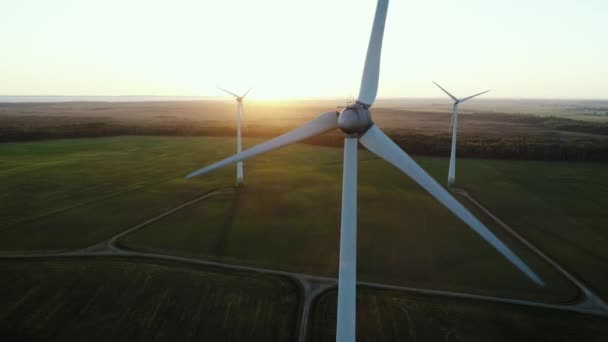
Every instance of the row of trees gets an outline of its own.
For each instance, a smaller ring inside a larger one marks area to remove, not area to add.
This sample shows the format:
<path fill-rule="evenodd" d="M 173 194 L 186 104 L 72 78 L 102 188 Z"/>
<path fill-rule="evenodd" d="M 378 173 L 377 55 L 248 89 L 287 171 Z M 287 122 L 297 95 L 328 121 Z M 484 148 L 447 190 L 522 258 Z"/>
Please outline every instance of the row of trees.
<path fill-rule="evenodd" d="M 580 161 L 589 161 L 608 162 L 608 137 L 568 137 L 553 133 L 554 134 L 505 136 L 494 134 L 459 135 L 457 154 L 462 157 L 505 159 Z M 211 127 L 184 122 L 180 123 L 157 125 L 132 124 L 107 122 L 86 122 L 43 126 L 29 125 L 0 125 L 0 142 L 64 138 L 98 137 L 128 135 L 204 136 L 232 136 L 236 133 L 233 127 L 221 126 Z M 448 134 L 423 134 L 401 130 L 395 131 L 388 130 L 388 134 L 396 143 L 409 153 L 422 155 L 449 156 L 452 137 Z M 306 143 L 328 146 L 342 146 L 344 136 L 338 131 L 309 139 Z M 285 132 L 287 128 L 277 127 L 272 128 L 252 126 L 246 129 L 246 136 L 268 138 Z"/>

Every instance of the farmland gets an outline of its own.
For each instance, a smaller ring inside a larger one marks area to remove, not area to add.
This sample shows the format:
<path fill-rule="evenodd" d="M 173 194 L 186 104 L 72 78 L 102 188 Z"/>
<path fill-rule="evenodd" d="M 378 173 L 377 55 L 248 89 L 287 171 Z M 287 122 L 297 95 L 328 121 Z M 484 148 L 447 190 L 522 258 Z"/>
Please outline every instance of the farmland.
<path fill-rule="evenodd" d="M 229 138 L 197 138 L 125 137 L 120 138 L 88 139 L 2 145 L 4 160 L 3 183 L 11 200 L 2 201 L 3 224 L 0 245 L 5 253 L 31 250 L 71 250 L 86 248 L 189 200 L 219 188 L 233 185 L 232 167 L 217 171 L 207 177 L 186 181 L 181 178 L 188 171 L 230 153 L 233 144 Z M 246 189 L 236 193 L 219 195 L 185 208 L 119 240 L 127 248 L 203 258 L 220 261 L 329 276 L 336 275 L 341 163 L 341 150 L 298 145 L 246 162 Z M 360 276 L 365 280 L 403 285 L 526 298 L 542 298 L 550 302 L 567 301 L 575 295 L 570 285 L 550 268 L 514 240 L 506 240 L 533 265 L 551 285 L 548 289 L 538 289 L 456 219 L 404 176 L 385 163 L 362 151 L 360 177 Z M 513 167 L 529 163 L 471 160 L 459 161 L 459 182 L 494 210 L 492 202 L 481 194 L 503 193 L 507 190 L 487 191 L 500 183 L 495 172 L 505 169 L 502 162 Z M 592 286 L 602 289 L 605 285 L 601 276 L 594 277 L 593 265 L 601 265 L 603 232 L 601 228 L 602 206 L 589 206 L 600 221 L 580 222 L 591 226 L 582 237 L 593 241 L 582 246 L 574 237 L 567 241 L 583 247 L 570 262 Z M 416 158 L 440 181 L 447 167 L 443 158 Z M 587 170 L 584 179 L 602 184 L 603 165 L 591 165 L 577 167 Z M 566 172 L 576 164 L 530 164 L 538 175 L 551 165 L 558 172 Z M 523 207 L 542 216 L 542 201 L 537 200 Z M 534 237 L 535 226 L 518 225 L 524 235 Z M 602 201 L 602 186 L 588 190 L 598 192 L 588 200 Z M 545 246 L 539 241 L 544 249 L 556 248 L 554 256 L 560 259 L 560 244 Z M 508 223 L 518 223 L 502 212 L 498 207 L 495 212 Z M 584 251 L 591 247 L 601 258 L 594 261 Z M 472 285 L 469 278 L 475 274 L 487 274 Z M 574 219 L 560 216 L 553 213 L 556 223 Z M 520 201 L 505 195 L 503 205 Z M 568 207 L 568 195 L 561 195 L 562 205 Z M 515 170 L 510 177 L 501 177 L 503 183 L 516 176 Z M 536 198 L 523 192 L 519 198 Z M 550 187 L 560 196 L 560 187 Z M 541 199 L 555 195 L 540 193 Z M 570 197 L 570 201 L 584 201 Z"/>
<path fill-rule="evenodd" d="M 608 204 L 608 181 L 605 176 L 608 167 L 594 164 L 539 162 L 509 162 L 497 161 L 490 163 L 480 160 L 472 160 L 459 164 L 459 183 L 487 207 L 540 248 L 557 259 L 565 267 L 584 280 L 602 294 L 604 298 L 608 297 L 608 278 L 599 270 L 605 267 L 608 260 L 608 216 L 605 209 Z"/>
<path fill-rule="evenodd" d="M 357 302 L 357 341 L 417 341 L 440 342 L 463 341 L 494 341 L 498 342 L 517 341 L 576 341 L 597 342 L 604 341 L 606 332 L 606 320 L 582 315 L 532 308 L 523 308 L 505 304 L 486 303 L 472 300 L 467 301 L 421 295 L 414 295 L 359 287 Z M 318 301 L 312 315 L 312 328 L 309 333 L 310 341 L 335 341 L 336 292 L 332 291 L 323 295 Z"/>
<path fill-rule="evenodd" d="M 75 251 L 95 245 L 191 200 L 220 189 L 232 190 L 202 200 L 150 223 L 116 241 L 118 246 L 127 249 L 335 278 L 337 271 L 342 149 L 297 144 L 245 162 L 245 187 L 234 190 L 234 167 L 228 167 L 198 179 L 184 180 L 184 174 L 234 152 L 234 139 L 225 137 L 162 137 L 156 136 L 72 139 L 0 144 L 0 183 L 5 190 L 0 196 L 0 254 Z M 255 273 L 183 265 L 171 262 L 96 256 L 79 259 L 1 260 L 4 297 L 0 298 L 6 310 L 0 321 L 1 336 L 22 336 L 26 331 L 67 340 L 92 326 L 90 315 L 77 322 L 67 312 L 78 312 L 91 301 L 84 296 L 99 293 L 105 304 L 120 293 L 153 281 L 163 288 L 143 285 L 143 303 L 131 306 L 133 311 L 100 304 L 91 312 L 109 319 L 137 317 L 132 327 L 120 326 L 113 330 L 94 332 L 102 340 L 113 340 L 119 329 L 142 337 L 155 311 L 153 304 L 168 303 L 156 295 L 178 301 L 184 317 L 213 303 L 222 303 L 224 295 L 234 299 L 235 293 L 217 294 L 225 286 L 239 294 L 246 288 L 250 297 L 232 308 L 210 305 L 230 322 L 234 322 L 230 312 L 245 310 L 245 318 L 263 305 L 286 313 L 280 327 L 291 327 L 278 333 L 275 325 L 263 324 L 254 335 L 267 340 L 288 340 L 294 338 L 293 318 L 299 307 L 298 289 L 280 277 L 264 276 L 260 283 Z M 361 281 L 567 305 L 579 298 L 578 290 L 564 277 L 462 198 L 458 197 L 542 276 L 548 286 L 538 288 L 403 174 L 362 149 L 359 158 L 359 276 Z M 608 284 L 600 269 L 606 264 L 606 244 L 607 164 L 459 159 L 456 186 L 465 189 L 491 211 L 605 298 Z M 360 301 L 381 303 L 376 311 L 359 316 L 404 327 L 408 318 L 399 313 L 420 307 L 419 315 L 431 317 L 431 324 L 422 319 L 414 325 L 434 328 L 433 324 L 455 326 L 453 336 L 470 338 L 472 327 L 465 322 L 487 315 L 479 336 L 494 336 L 513 329 L 513 337 L 549 338 L 534 327 L 572 319 L 574 327 L 559 336 L 581 336 L 592 342 L 602 319 L 567 313 L 494 303 L 478 303 L 452 298 L 429 299 L 408 294 L 368 289 L 363 291 Z M 313 340 L 331 339 L 332 291 L 314 302 L 310 332 Z M 421 165 L 443 184 L 447 168 L 446 158 L 414 156 Z M 179 335 L 190 323 L 180 320 L 148 333 L 163 341 Z M 275 285 L 290 291 L 288 302 L 255 304 L 256 293 L 273 293 Z M 200 284 L 195 293 L 215 293 L 218 297 L 185 303 L 193 294 L 178 295 L 186 283 Z M 373 336 L 375 329 L 386 329 L 386 340 L 409 332 L 361 323 L 361 336 Z M 221 324 L 206 318 L 211 327 L 191 330 L 192 338 L 222 334 Z M 230 338 L 243 340 L 250 320 Z M 72 291 L 50 295 L 62 284 L 70 284 Z M 44 317 L 35 298 L 42 298 L 42 308 L 57 309 Z M 246 147 L 261 140 L 245 139 Z M 174 315 L 169 307 L 159 315 Z M 67 322 L 75 322 L 72 330 L 65 329 Z M 124 274 L 134 275 L 129 283 Z"/>
<path fill-rule="evenodd" d="M 0 145 L 3 157 L 0 175 L 5 191 L 1 194 L 0 227 L 3 237 L 0 243 L 2 250 L 61 250 L 87 247 L 161 212 L 227 183 L 228 179 L 216 178 L 208 182 L 186 183 L 181 179 L 185 171 L 199 165 L 197 161 L 222 156 L 233 150 L 229 144 L 212 145 L 191 143 L 183 144 L 183 139 L 149 138 L 109 138 L 105 139 L 60 140 L 49 142 Z M 61 239 L 56 236 L 68 236 Z"/>
<path fill-rule="evenodd" d="M 337 270 L 341 153 L 339 149 L 300 145 L 286 148 L 246 163 L 247 189 L 238 193 L 218 196 L 183 209 L 121 239 L 118 243 L 131 249 L 187 256 L 333 277 Z M 47 190 L 38 192 L 41 202 L 29 202 L 26 192 L 20 205 L 16 200 L 4 202 L 14 206 L 3 209 L 9 223 L 0 233 L 0 246 L 5 253 L 32 250 L 74 250 L 88 247 L 189 200 L 215 189 L 233 185 L 233 168 L 226 168 L 206 177 L 188 181 L 183 180 L 181 169 L 189 170 L 218 158 L 221 152 L 228 154 L 233 142 L 225 138 L 128 138 L 97 139 L 98 146 L 88 153 L 72 153 L 73 168 L 80 176 L 71 178 L 86 184 L 72 184 L 73 193 L 64 193 L 60 185 L 71 172 L 69 166 L 52 164 L 53 160 L 71 160 L 61 153 L 46 153 L 48 166 L 40 165 L 29 173 L 11 172 L 7 186 L 27 186 Z M 361 279 L 392 284 L 557 302 L 569 301 L 577 295 L 573 287 L 550 267 L 507 236 L 502 236 L 551 284 L 546 290 L 536 287 L 445 209 L 394 168 L 362 152 L 359 191 L 361 211 L 359 237 Z M 35 151 L 40 144 L 48 149 L 57 143 L 59 151 L 64 148 L 65 140 L 42 143 L 15 144 L 21 150 L 15 154 L 27 162 L 28 150 L 24 145 Z M 142 185 L 133 191 L 116 193 L 109 184 L 119 187 L 130 180 Z M 24 208 L 37 215 L 23 222 L 19 221 L 19 208 Z M 438 164 L 428 169 L 439 178 L 446 164 Z M 122 157 L 109 158 L 103 151 L 124 152 Z M 99 197 L 98 187 L 112 195 Z M 482 274 L 473 285 L 469 277 Z M 90 156 L 99 152 L 99 161 Z M 404 214 L 403 208 L 412 208 Z"/>
<path fill-rule="evenodd" d="M 340 205 L 341 150 L 331 148 L 318 148 L 302 145 L 283 149 L 246 163 L 246 188 L 238 193 L 222 195 L 181 210 L 119 240 L 122 246 L 130 249 L 197 257 L 211 260 L 327 276 L 333 276 L 337 273 Z M 359 182 L 359 272 L 362 280 L 400 285 L 526 298 L 540 298 L 551 302 L 568 301 L 574 293 L 569 285 L 549 267 L 515 242 L 504 236 L 552 285 L 547 289 L 538 289 L 450 213 L 403 175 L 389 165 L 362 151 Z M 192 182 L 196 182 L 216 176 L 228 177 L 234 172 L 230 167 Z M 446 164 L 430 169 L 437 177 Z M 483 275 L 471 286 L 470 277 L 475 274 Z M 419 159 L 424 167 L 428 164 L 425 159 Z"/>
<path fill-rule="evenodd" d="M 146 341 L 156 340 L 163 341 L 238 341 L 249 340 L 284 341 L 292 339 L 297 318 L 298 298 L 297 288 L 288 280 L 264 275 L 209 269 L 202 270 L 169 263 L 152 263 L 140 260 L 113 258 L 100 259 L 90 258 L 85 260 L 55 259 L 43 261 L 0 261 L 3 282 L 0 298 L 0 340 L 7 341 Z"/>

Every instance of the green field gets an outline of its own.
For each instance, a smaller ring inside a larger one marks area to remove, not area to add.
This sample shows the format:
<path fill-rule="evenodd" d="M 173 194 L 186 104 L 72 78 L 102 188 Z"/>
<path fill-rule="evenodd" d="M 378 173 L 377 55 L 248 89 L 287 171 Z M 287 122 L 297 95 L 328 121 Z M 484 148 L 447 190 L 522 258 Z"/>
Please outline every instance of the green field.
<path fill-rule="evenodd" d="M 586 315 L 503 304 L 400 293 L 391 291 L 371 289 L 359 286 L 357 296 L 357 341 L 404 341 L 449 342 L 465 341 L 470 342 L 487 342 L 537 341 L 566 342 L 576 341 L 583 342 L 597 342 L 604 341 L 608 330 L 606 319 Z M 316 342 L 335 341 L 336 299 L 336 291 L 331 291 L 324 294 L 314 306 L 308 340 Z"/>
<path fill-rule="evenodd" d="M 204 139 L 166 138 L 147 137 L 143 138 L 120 137 L 118 138 L 61 140 L 30 143 L 0 144 L 0 183 L 4 189 L 0 196 L 0 250 L 6 251 L 23 250 L 61 250 L 81 248 L 97 243 L 146 219 L 214 189 L 231 183 L 228 178 L 215 177 L 196 183 L 184 181 L 182 176 L 189 170 L 199 165 L 203 161 L 223 156 L 235 150 L 226 139 L 219 144 L 206 144 Z"/>
<path fill-rule="evenodd" d="M 458 184 L 466 189 L 484 205 L 572 273 L 583 280 L 605 298 L 608 298 L 608 277 L 604 271 L 608 264 L 608 187 L 608 165 L 597 164 L 540 162 L 519 162 L 469 160 L 459 163 Z M 436 164 L 440 166 L 444 162 L 437 159 Z"/>
<path fill-rule="evenodd" d="M 121 245 L 132 249 L 196 257 L 238 264 L 244 264 L 326 276 L 337 275 L 341 179 L 341 149 L 300 145 L 286 148 L 245 163 L 247 187 L 239 193 L 219 196 L 184 209 L 120 240 Z M 387 164 L 362 151 L 359 184 L 359 275 L 362 280 L 401 285 L 559 302 L 569 301 L 577 295 L 574 289 L 550 268 L 508 236 L 502 236 L 534 266 L 550 285 L 546 289 L 536 287 L 450 213 L 398 171 Z M 235 171 L 227 167 L 192 182 L 207 181 L 203 178 L 228 177 Z M 442 174 L 443 165 L 429 169 L 436 175 Z M 424 166 L 428 166 L 427 158 L 419 158 Z"/>
<path fill-rule="evenodd" d="M 259 274 L 190 267 L 168 263 L 156 263 L 143 260 L 114 258 L 110 259 L 89 258 L 84 260 L 64 259 L 53 259 L 46 261 L 1 261 L 2 287 L 0 294 L 0 340 L 7 341 L 286 341 L 293 340 L 297 322 L 299 297 L 297 287 L 286 279 Z"/>
<path fill-rule="evenodd" d="M 212 340 L 220 334 L 233 334 L 228 339 L 247 340 L 250 332 L 264 340 L 286 340 L 294 336 L 293 324 L 299 305 L 296 288 L 277 278 L 147 261 L 91 258 L 86 260 L 58 259 L 43 262 L 1 261 L 3 283 L 0 299 L 0 339 L 6 336 L 74 339 L 89 330 L 101 340 L 127 339 L 151 324 L 156 327 L 144 339 L 178 337 Z M 192 199 L 218 189 L 232 188 L 234 181 L 234 166 L 191 180 L 183 180 L 185 174 L 234 152 L 234 138 L 117 137 L 0 144 L 0 250 L 0 254 L 56 250 L 76 250 L 94 245 Z M 304 145 L 294 145 L 245 162 L 245 187 L 236 192 L 216 195 L 174 213 L 120 239 L 119 244 L 125 248 L 335 277 L 337 273 L 342 161 L 342 149 Z M 358 272 L 361 280 L 391 284 L 558 303 L 570 302 L 578 295 L 574 287 L 553 269 L 477 211 L 470 203 L 464 202 L 542 276 L 548 287 L 538 288 L 421 189 L 394 168 L 361 149 L 359 180 Z M 608 203 L 608 165 L 463 159 L 458 162 L 457 183 L 505 221 L 601 294 L 608 296 L 608 280 L 602 271 L 608 259 L 608 215 L 604 209 Z M 560 325 L 560 338 L 599 335 L 596 318 L 552 311 L 532 311 L 524 307 L 441 299 L 363 290 L 360 302 L 378 301 L 378 309 L 360 314 L 361 340 L 371 340 L 378 328 L 386 334 L 385 340 L 411 333 L 405 319 L 431 341 L 444 329 L 444 340 L 514 340 L 526 335 L 536 340 L 551 340 L 551 335 L 543 335 L 550 325 Z M 331 340 L 335 303 L 330 292 L 315 307 L 310 340 Z M 448 171 L 446 158 L 415 157 L 442 184 Z M 249 291 L 242 323 L 228 304 L 241 291 Z M 270 300 L 275 286 L 291 293 L 286 303 Z M 254 318 L 258 309 L 270 315 L 281 310 L 281 318 L 266 317 L 259 327 Z M 195 307 L 212 312 L 192 328 Z M 100 329 L 105 321 L 120 323 L 110 329 Z M 85 313 L 92 304 L 96 307 L 96 317 Z M 174 303 L 182 303 L 183 311 L 176 316 Z M 240 331 L 222 328 L 241 323 Z M 217 309 L 224 313 L 225 320 L 217 321 Z M 137 307 L 117 304 L 137 300 Z M 168 318 L 166 326 L 153 321 Z M 408 316 L 416 308 L 418 319 Z M 260 140 L 245 140 L 249 146 Z M 562 324 L 572 318 L 573 326 Z"/>
<path fill-rule="evenodd" d="M 0 231 L 0 250 L 7 252 L 34 250 L 62 250 L 84 248 L 109 238 L 113 235 L 213 189 L 233 186 L 235 168 L 229 167 L 194 180 L 183 180 L 181 175 L 232 152 L 234 141 L 229 138 L 197 138 L 119 137 L 115 138 L 67 140 L 2 145 L 3 167 L 0 181 L 8 190 L 1 209 L 4 224 Z M 331 276 L 337 273 L 341 163 L 342 149 L 295 145 L 269 154 L 245 163 L 247 187 L 240 193 L 215 197 L 184 209 L 126 237 L 119 243 L 130 248 L 199 257 L 227 262 Z M 550 286 L 539 289 L 434 200 L 391 166 L 362 151 L 360 158 L 359 203 L 359 279 L 392 284 L 557 302 L 569 301 L 577 295 L 574 288 L 551 268 L 516 242 L 502 234 L 503 238 L 535 268 Z M 447 168 L 446 161 L 440 158 L 416 158 L 441 181 Z M 461 161 L 462 170 L 471 161 Z M 479 172 L 488 168 L 477 166 Z"/>

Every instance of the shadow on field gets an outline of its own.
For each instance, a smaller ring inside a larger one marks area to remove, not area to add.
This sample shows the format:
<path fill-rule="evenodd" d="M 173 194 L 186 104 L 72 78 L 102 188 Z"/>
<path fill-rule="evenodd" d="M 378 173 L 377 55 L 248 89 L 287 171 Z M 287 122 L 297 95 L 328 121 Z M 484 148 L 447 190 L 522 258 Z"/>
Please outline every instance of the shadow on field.
<path fill-rule="evenodd" d="M 245 190 L 239 189 L 232 195 L 233 199 L 225 219 L 222 225 L 221 231 L 218 238 L 215 246 L 213 249 L 213 255 L 222 260 L 224 256 L 227 242 L 231 234 L 238 211 L 242 193 Z"/>

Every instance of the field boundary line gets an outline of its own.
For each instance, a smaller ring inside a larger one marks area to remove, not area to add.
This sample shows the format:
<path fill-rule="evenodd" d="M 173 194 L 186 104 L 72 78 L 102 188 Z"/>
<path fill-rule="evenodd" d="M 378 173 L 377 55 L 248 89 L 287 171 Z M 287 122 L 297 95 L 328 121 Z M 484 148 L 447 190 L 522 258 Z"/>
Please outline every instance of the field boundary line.
<path fill-rule="evenodd" d="M 608 305 L 596 294 L 581 281 L 575 277 L 562 266 L 557 261 L 550 257 L 525 238 L 476 200 L 464 189 L 452 187 L 451 191 L 464 197 L 468 200 L 485 214 L 501 226 L 505 230 L 513 236 L 520 242 L 559 272 L 563 276 L 575 285 L 583 295 L 582 301 L 574 305 L 586 310 L 602 312 L 608 316 Z"/>
<path fill-rule="evenodd" d="M 302 278 L 306 281 L 333 284 L 326 286 L 325 290 L 335 287 L 337 283 L 337 278 L 285 271 L 223 263 L 193 258 L 160 254 L 118 250 L 116 251 L 105 251 L 50 253 L 2 255 L 0 259 L 41 259 L 66 258 L 121 257 L 132 257 L 146 259 L 168 261 L 194 265 L 199 265 L 233 270 L 255 272 L 287 277 L 298 280 Z M 458 292 L 428 289 L 362 281 L 358 281 L 356 285 L 375 288 L 400 291 L 433 296 L 442 296 L 465 299 L 529 306 L 533 307 L 590 314 L 598 316 L 608 317 L 608 312 L 600 310 L 569 304 L 553 304 L 494 296 L 478 295 Z"/>
<path fill-rule="evenodd" d="M 0 232 L 10 230 L 16 228 L 19 224 L 31 222 L 51 216 L 59 214 L 78 208 L 125 194 L 136 192 L 151 186 L 158 185 L 173 179 L 179 178 L 179 175 L 163 178 L 162 178 L 154 182 L 145 183 L 138 186 L 136 188 L 118 191 L 82 201 L 46 212 L 27 217 L 23 217 L 16 220 L 0 222 L 0 224 L 6 224 L 6 226 L 0 228 Z"/>

